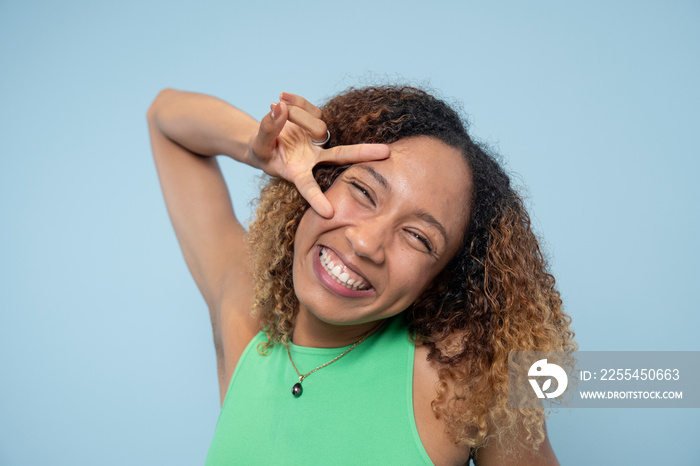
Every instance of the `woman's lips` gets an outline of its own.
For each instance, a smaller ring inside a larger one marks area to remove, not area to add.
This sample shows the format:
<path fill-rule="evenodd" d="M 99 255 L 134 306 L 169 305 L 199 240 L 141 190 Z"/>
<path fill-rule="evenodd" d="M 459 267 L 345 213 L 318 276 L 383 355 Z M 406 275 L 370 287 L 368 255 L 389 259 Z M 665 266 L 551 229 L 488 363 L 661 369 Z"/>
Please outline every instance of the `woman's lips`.
<path fill-rule="evenodd" d="M 315 273 L 324 285 L 332 291 L 343 296 L 354 297 L 364 297 L 371 293 L 373 289 L 369 281 L 347 266 L 337 254 L 329 248 L 319 246 L 315 255 L 313 263 Z"/>

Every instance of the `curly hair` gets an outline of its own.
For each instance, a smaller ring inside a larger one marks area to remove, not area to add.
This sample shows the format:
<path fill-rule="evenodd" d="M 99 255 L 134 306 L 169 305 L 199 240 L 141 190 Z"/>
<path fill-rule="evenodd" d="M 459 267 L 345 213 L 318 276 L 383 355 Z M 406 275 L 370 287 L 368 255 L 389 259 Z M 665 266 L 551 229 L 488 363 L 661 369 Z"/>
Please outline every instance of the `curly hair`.
<path fill-rule="evenodd" d="M 436 415 L 443 417 L 455 442 L 476 448 L 493 441 L 512 449 L 518 432 L 526 432 L 525 443 L 535 449 L 545 439 L 543 410 L 506 409 L 508 390 L 508 351 L 575 351 L 574 334 L 569 327 L 571 320 L 562 310 L 562 302 L 522 201 L 503 169 L 491 154 L 470 137 L 459 114 L 443 101 L 419 89 L 403 86 L 382 86 L 357 89 L 351 88 L 327 102 L 321 109 L 331 137 L 326 147 L 363 143 L 391 143 L 413 136 L 429 136 L 459 150 L 471 168 L 473 187 L 469 220 L 460 250 L 417 301 L 403 314 L 417 343 L 428 346 L 429 358 L 437 362 L 440 381 L 432 407 Z M 249 232 L 255 275 L 255 297 L 253 308 L 268 336 L 267 348 L 279 342 L 287 345 L 299 305 L 292 282 L 293 247 L 296 229 L 308 205 L 292 184 L 280 179 L 271 179 L 261 193 L 256 218 Z M 347 166 L 320 166 L 315 169 L 316 179 L 324 192 Z"/>

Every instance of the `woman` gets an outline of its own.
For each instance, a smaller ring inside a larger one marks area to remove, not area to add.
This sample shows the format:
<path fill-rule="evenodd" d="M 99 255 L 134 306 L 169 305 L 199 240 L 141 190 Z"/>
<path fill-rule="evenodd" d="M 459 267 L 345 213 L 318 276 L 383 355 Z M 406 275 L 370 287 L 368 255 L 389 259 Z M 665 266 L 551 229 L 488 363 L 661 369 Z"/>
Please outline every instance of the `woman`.
<path fill-rule="evenodd" d="M 319 109 L 299 96 L 284 93 L 259 124 L 241 111 L 213 97 L 169 90 L 161 93 L 148 112 L 153 151 L 166 203 L 186 262 L 209 307 L 214 335 L 223 408 L 208 458 L 208 464 L 467 464 L 472 457 L 476 464 L 556 464 L 540 410 L 507 410 L 507 357 L 510 350 L 574 350 L 573 334 L 521 202 L 500 166 L 469 137 L 458 115 L 442 101 L 412 87 L 386 87 L 347 90 Z M 214 155 L 223 155 L 258 168 L 273 177 L 263 191 L 250 234 L 237 221 Z"/>

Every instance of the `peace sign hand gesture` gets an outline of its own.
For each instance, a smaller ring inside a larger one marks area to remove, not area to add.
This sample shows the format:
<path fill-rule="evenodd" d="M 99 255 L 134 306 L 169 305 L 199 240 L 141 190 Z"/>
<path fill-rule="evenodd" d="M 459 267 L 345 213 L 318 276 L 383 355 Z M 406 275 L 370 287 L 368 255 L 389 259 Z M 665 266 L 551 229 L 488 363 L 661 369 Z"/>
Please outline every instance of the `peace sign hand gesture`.
<path fill-rule="evenodd" d="M 268 175 L 279 177 L 293 183 L 315 211 L 322 216 L 330 219 L 333 215 L 333 208 L 314 179 L 312 171 L 318 163 L 347 164 L 385 159 L 391 154 L 388 146 L 381 144 L 361 144 L 323 149 L 317 141 L 324 141 L 328 136 L 326 124 L 321 120 L 321 110 L 301 97 L 287 93 L 282 93 L 280 102 L 272 105 L 271 110 L 261 121 L 258 133 L 250 140 L 250 164 L 265 171 Z"/>

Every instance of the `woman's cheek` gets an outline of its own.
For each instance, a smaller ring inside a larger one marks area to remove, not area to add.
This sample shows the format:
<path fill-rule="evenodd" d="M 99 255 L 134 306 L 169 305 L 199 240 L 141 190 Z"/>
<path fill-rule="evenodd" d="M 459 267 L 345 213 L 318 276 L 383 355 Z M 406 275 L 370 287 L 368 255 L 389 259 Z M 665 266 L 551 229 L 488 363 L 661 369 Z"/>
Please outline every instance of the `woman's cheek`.
<path fill-rule="evenodd" d="M 329 200 L 334 208 L 334 220 L 340 221 L 357 219 L 361 217 L 361 209 L 352 197 L 350 194 L 343 194 L 345 195 L 329 196 Z"/>

